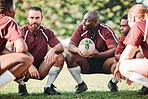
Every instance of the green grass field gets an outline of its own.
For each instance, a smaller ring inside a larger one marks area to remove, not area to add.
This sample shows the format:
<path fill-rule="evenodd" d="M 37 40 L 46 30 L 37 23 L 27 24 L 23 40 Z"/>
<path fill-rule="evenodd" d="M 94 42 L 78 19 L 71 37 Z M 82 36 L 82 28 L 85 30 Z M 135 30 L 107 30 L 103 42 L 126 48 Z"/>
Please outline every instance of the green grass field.
<path fill-rule="evenodd" d="M 148 99 L 148 96 L 144 95 L 136 95 L 135 92 L 141 88 L 141 85 L 134 83 L 130 86 L 126 85 L 124 80 L 122 83 L 118 83 L 119 91 L 119 93 L 118 94 L 110 93 L 108 88 L 107 85 L 109 80 L 111 79 L 112 75 L 97 74 L 87 75 L 82 75 L 83 80 L 85 81 L 88 87 L 88 89 L 85 93 L 77 95 L 73 94 L 75 90 L 76 89 L 74 89 L 77 84 L 76 83 L 68 71 L 66 67 L 66 65 L 64 65 L 64 67 L 60 74 L 56 80 L 54 84 L 57 88 L 57 90 L 61 92 L 63 94 L 61 95 L 55 96 L 57 95 L 51 96 L 44 96 L 43 91 L 44 91 L 44 87 L 46 83 L 47 79 L 47 77 L 43 80 L 41 81 L 37 80 L 33 80 L 31 79 L 26 83 L 29 94 L 28 96 L 18 96 L 18 87 L 17 83 L 13 82 L 13 81 L 9 83 L 0 89 L 0 99 L 146 99 L 146 98 Z"/>

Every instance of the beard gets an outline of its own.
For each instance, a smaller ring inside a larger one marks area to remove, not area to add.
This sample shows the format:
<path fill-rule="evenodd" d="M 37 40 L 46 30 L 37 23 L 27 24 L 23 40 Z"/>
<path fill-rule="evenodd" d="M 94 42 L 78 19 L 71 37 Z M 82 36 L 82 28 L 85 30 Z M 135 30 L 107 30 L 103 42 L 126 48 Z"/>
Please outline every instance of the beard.
<path fill-rule="evenodd" d="M 29 22 L 29 24 L 33 30 L 35 30 L 41 25 L 39 24 L 35 22 L 35 23 L 30 24 Z"/>

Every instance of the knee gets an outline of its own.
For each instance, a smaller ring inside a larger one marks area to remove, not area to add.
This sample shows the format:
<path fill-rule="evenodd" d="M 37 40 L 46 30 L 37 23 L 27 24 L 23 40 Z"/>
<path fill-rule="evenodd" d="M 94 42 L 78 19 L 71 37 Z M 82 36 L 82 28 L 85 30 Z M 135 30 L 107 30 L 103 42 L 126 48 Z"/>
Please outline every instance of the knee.
<path fill-rule="evenodd" d="M 64 61 L 64 55 L 62 54 L 58 54 L 55 59 L 55 65 L 56 63 L 60 65 L 60 67 L 63 67 Z"/>
<path fill-rule="evenodd" d="M 24 54 L 20 55 L 20 60 L 21 60 L 24 65 L 25 63 L 25 66 L 29 66 L 27 67 L 31 66 L 34 60 L 33 56 L 31 54 L 27 53 L 28 54 Z"/>
<path fill-rule="evenodd" d="M 74 61 L 74 54 L 73 54 L 70 52 L 68 52 L 65 57 L 66 64 L 67 63 L 72 63 L 70 62 Z"/>

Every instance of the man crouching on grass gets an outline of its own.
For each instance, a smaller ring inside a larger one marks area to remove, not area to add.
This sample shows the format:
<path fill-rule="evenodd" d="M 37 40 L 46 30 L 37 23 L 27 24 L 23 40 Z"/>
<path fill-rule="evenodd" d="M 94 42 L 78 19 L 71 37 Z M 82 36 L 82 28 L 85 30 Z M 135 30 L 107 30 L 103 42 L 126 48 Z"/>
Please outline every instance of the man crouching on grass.
<path fill-rule="evenodd" d="M 63 66 L 64 62 L 64 57 L 62 53 L 64 51 L 63 46 L 51 30 L 44 27 L 40 25 L 43 18 L 41 8 L 35 6 L 28 8 L 27 20 L 28 18 L 28 24 L 21 29 L 24 33 L 24 39 L 28 47 L 29 51 L 33 56 L 34 57 L 34 61 L 27 73 L 24 80 L 20 80 L 16 81 L 19 83 L 19 95 L 27 95 L 28 93 L 24 81 L 28 81 L 29 79 L 29 78 L 41 80 L 45 78 L 48 74 L 48 79 L 45 87 L 44 88 L 44 94 L 53 95 L 59 95 L 60 93 L 61 92 L 57 92 L 54 88 L 56 88 L 53 84 L 55 80 L 60 72 Z M 51 48 L 49 51 L 48 48 L 48 44 Z"/>

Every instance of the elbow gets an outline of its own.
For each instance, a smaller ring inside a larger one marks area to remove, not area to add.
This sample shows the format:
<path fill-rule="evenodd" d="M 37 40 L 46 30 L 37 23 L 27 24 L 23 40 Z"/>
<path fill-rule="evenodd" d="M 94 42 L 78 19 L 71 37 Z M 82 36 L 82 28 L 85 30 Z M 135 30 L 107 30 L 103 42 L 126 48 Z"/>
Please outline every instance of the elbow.
<path fill-rule="evenodd" d="M 24 53 L 28 52 L 28 47 L 20 47 L 16 49 L 16 52 L 20 53 Z"/>

